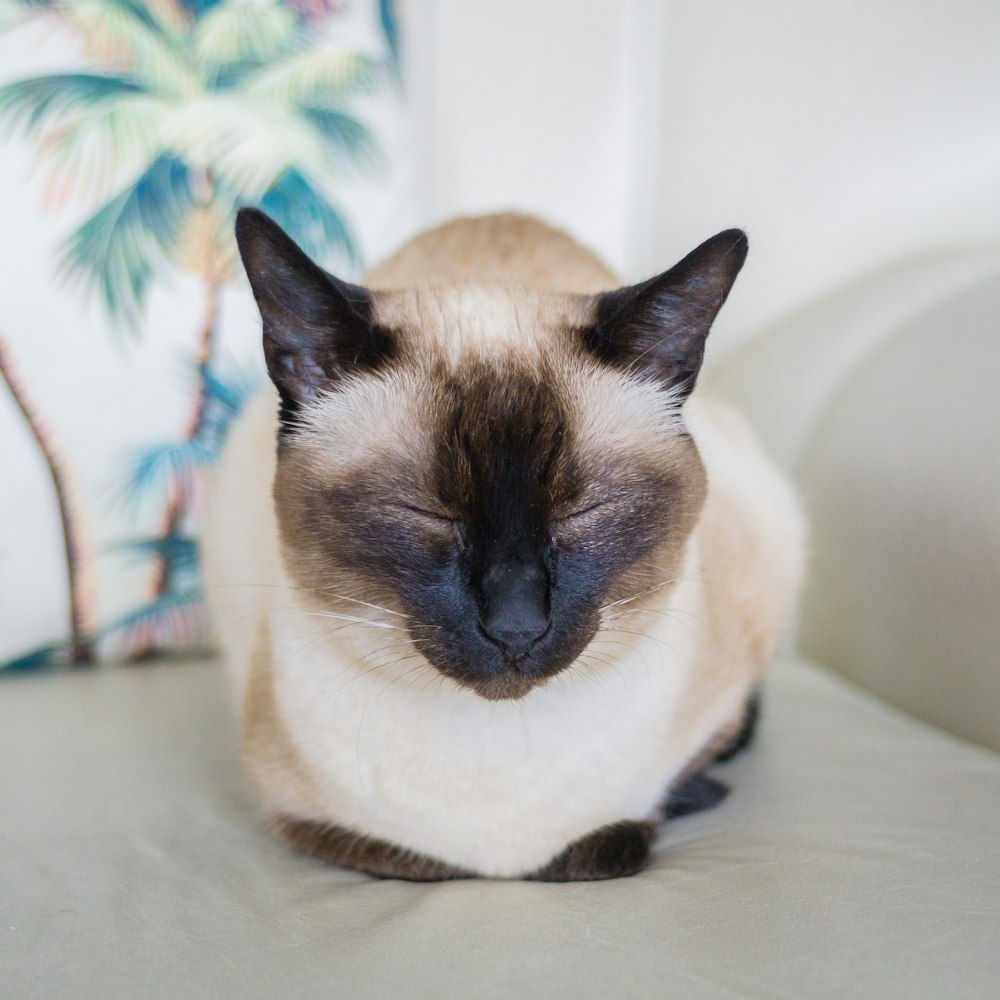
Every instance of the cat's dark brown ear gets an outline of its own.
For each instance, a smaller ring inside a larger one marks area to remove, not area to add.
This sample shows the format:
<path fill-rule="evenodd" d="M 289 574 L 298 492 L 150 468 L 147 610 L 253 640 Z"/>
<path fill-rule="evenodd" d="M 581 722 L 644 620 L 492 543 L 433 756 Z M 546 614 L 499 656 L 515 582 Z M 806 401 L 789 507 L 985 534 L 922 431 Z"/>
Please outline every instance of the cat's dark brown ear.
<path fill-rule="evenodd" d="M 598 297 L 594 324 L 584 331 L 584 344 L 587 349 L 607 363 L 650 376 L 685 400 L 693 389 L 703 360 L 705 341 L 712 323 L 727 297 L 747 255 L 748 241 L 742 230 L 732 229 L 720 233 L 702 244 L 669 270 L 642 283 L 606 293 Z"/>
<path fill-rule="evenodd" d="M 285 430 L 293 424 L 302 406 L 350 374 L 382 367 L 395 353 L 391 335 L 371 322 L 371 295 L 366 289 L 337 279 L 315 264 L 271 218 L 257 209 L 243 208 L 237 214 L 235 231 L 240 254 L 263 321 L 264 351 L 268 372 L 281 397 L 281 421 Z"/>

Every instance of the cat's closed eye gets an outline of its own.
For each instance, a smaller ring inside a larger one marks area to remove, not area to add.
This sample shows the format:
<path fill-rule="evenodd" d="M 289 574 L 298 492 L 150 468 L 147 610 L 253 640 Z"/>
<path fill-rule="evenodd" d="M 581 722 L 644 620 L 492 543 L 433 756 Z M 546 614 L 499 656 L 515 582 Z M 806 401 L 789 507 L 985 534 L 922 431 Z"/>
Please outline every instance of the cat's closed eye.
<path fill-rule="evenodd" d="M 582 520 L 587 516 L 599 510 L 613 505 L 615 501 L 608 499 L 604 499 L 589 503 L 577 509 L 564 514 L 557 519 L 557 523 L 571 523 Z"/>
<path fill-rule="evenodd" d="M 458 523 L 459 519 L 452 514 L 439 510 L 432 510 L 414 504 L 406 503 L 400 503 L 395 505 L 400 509 L 425 520 L 437 523 L 443 525 L 452 525 Z"/>

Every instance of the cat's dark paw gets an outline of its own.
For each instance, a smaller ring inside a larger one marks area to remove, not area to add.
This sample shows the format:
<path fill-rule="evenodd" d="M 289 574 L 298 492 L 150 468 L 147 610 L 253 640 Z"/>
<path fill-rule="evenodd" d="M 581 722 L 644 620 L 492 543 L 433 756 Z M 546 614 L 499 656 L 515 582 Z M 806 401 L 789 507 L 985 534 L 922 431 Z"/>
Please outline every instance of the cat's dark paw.
<path fill-rule="evenodd" d="M 631 876 L 642 870 L 646 865 L 655 830 L 654 824 L 634 821 L 622 821 L 601 828 L 574 842 L 539 870 L 525 877 L 530 880 L 556 882 L 603 880 Z"/>
<path fill-rule="evenodd" d="M 703 773 L 697 773 L 685 779 L 671 790 L 664 808 L 664 819 L 672 819 L 688 815 L 714 807 L 729 794 L 729 786 Z"/>
<path fill-rule="evenodd" d="M 390 843 L 366 836 L 332 824 L 278 815 L 274 820 L 276 828 L 298 851 L 324 861 L 366 873 L 379 878 L 426 882 L 477 877 L 476 873 Z"/>

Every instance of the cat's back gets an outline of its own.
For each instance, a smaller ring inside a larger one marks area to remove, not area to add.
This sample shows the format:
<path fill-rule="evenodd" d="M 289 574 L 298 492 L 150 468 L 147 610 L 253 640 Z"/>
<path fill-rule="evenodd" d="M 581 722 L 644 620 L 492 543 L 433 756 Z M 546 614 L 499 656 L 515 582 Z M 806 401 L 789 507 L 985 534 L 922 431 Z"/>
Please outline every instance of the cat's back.
<path fill-rule="evenodd" d="M 572 293 L 591 294 L 617 287 L 621 282 L 595 254 L 564 233 L 535 218 L 510 212 L 476 217 L 460 218 L 420 234 L 409 241 L 396 253 L 378 265 L 366 276 L 365 285 L 377 289 L 398 289 L 462 282 L 509 284 Z"/>

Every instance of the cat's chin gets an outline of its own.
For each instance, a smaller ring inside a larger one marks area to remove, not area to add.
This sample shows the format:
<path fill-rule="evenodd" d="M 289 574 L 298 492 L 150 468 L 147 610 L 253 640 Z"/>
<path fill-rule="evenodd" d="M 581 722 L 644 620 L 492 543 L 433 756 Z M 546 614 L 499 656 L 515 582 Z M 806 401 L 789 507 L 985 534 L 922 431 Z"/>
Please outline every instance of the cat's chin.
<path fill-rule="evenodd" d="M 539 676 L 528 676 L 512 672 L 502 676 L 472 680 L 465 678 L 457 682 L 463 687 L 473 692 L 485 700 L 498 702 L 503 701 L 515 701 L 523 699 L 532 691 L 542 686 L 550 679 L 551 675 Z"/>

